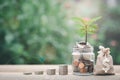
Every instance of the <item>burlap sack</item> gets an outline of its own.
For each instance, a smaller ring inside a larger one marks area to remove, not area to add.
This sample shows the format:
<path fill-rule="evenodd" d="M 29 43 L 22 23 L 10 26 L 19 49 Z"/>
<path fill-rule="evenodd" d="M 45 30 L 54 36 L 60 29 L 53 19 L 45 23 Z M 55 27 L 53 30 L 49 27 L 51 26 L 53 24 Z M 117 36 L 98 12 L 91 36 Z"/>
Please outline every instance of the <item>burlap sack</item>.
<path fill-rule="evenodd" d="M 110 54 L 110 49 L 109 48 L 105 48 L 101 46 L 99 47 L 100 51 L 98 51 L 99 55 L 97 57 L 96 66 L 95 64 L 94 73 L 96 75 L 113 75 L 114 74 L 113 61 L 112 56 Z"/>

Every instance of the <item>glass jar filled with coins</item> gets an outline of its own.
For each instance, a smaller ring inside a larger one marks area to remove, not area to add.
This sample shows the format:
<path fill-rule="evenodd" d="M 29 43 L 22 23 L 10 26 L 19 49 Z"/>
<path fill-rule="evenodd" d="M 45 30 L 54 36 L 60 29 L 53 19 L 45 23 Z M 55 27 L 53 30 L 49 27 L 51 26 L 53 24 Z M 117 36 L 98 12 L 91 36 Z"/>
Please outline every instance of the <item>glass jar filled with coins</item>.
<path fill-rule="evenodd" d="M 89 43 L 85 44 L 81 42 L 79 43 L 78 41 L 75 46 L 74 45 L 72 54 L 73 58 L 72 63 L 73 70 L 73 74 L 78 75 L 88 75 L 93 74 L 94 64 L 95 59 L 94 61 L 95 57 L 95 56 L 93 52 L 93 48 Z"/>

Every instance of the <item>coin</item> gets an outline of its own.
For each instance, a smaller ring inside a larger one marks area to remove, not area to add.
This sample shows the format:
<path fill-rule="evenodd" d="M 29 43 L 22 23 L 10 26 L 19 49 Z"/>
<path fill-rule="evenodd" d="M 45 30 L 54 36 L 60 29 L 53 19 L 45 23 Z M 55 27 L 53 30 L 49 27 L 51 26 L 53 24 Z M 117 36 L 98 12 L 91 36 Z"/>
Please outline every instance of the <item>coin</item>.
<path fill-rule="evenodd" d="M 78 67 L 77 66 L 73 66 L 73 72 L 79 72 Z"/>
<path fill-rule="evenodd" d="M 62 65 L 60 66 L 59 67 L 59 75 L 67 75 L 68 73 L 68 66 L 66 65 Z"/>
<path fill-rule="evenodd" d="M 22 74 L 27 75 L 32 75 L 32 72 L 25 72 Z"/>
<path fill-rule="evenodd" d="M 59 75 L 67 75 L 68 73 L 68 71 L 61 71 L 60 70 Z"/>
<path fill-rule="evenodd" d="M 35 75 L 42 75 L 43 73 L 43 71 L 37 71 L 33 73 L 35 73 Z"/>
<path fill-rule="evenodd" d="M 80 69 L 80 73 L 86 73 L 87 71 L 85 67 Z"/>
<path fill-rule="evenodd" d="M 55 75 L 56 69 L 47 69 L 47 74 L 50 75 Z"/>
<path fill-rule="evenodd" d="M 76 67 L 77 66 L 79 65 L 79 62 L 75 60 L 73 63 Z"/>
<path fill-rule="evenodd" d="M 80 62 L 79 65 L 80 70 L 81 69 L 85 67 L 84 63 Z"/>
<path fill-rule="evenodd" d="M 89 73 L 93 72 L 93 65 L 89 65 L 91 66 L 88 66 L 88 72 L 91 72 Z"/>

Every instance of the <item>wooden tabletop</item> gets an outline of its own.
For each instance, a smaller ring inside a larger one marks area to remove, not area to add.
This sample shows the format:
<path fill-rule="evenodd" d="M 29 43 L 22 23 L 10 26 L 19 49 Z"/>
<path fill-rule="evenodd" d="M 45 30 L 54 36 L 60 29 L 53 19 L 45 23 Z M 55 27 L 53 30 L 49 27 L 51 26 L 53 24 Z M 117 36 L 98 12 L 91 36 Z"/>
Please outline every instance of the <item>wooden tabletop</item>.
<path fill-rule="evenodd" d="M 90 76 L 79 76 L 73 75 L 72 71 L 72 67 L 70 64 L 68 67 L 69 71 L 68 75 L 59 75 L 58 72 L 59 65 L 0 65 L 0 80 L 120 80 L 120 67 L 119 65 L 115 65 L 114 67 L 115 71 L 115 75 L 99 76 L 92 75 Z M 47 75 L 46 72 L 47 69 L 49 69 L 52 68 L 56 69 L 56 75 Z M 44 71 L 44 74 L 42 75 L 35 75 L 34 72 L 37 71 L 42 71 L 40 70 Z M 32 75 L 23 75 L 25 74 L 22 74 L 26 72 L 32 72 Z"/>

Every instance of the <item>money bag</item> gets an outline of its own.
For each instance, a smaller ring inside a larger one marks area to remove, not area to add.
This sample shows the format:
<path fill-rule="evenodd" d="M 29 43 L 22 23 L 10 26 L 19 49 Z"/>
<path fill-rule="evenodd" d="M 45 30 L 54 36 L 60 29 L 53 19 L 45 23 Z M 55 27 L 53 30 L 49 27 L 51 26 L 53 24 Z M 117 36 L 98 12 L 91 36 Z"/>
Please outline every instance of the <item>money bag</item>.
<path fill-rule="evenodd" d="M 94 74 L 97 75 L 105 75 L 103 74 L 108 75 L 114 75 L 114 71 L 113 62 L 112 56 L 110 54 L 110 48 L 104 48 L 103 46 L 99 46 L 100 51 L 98 51 L 98 54 L 96 64 L 94 70 Z"/>

